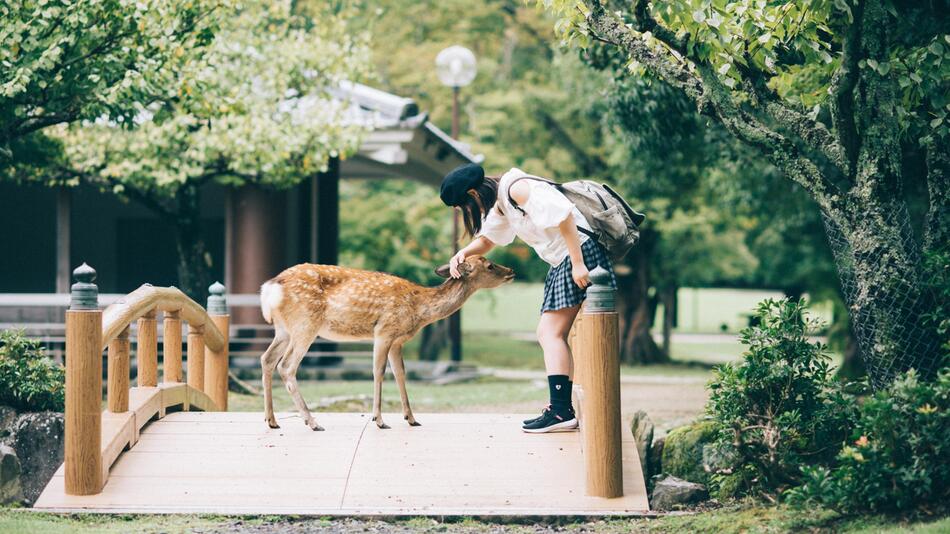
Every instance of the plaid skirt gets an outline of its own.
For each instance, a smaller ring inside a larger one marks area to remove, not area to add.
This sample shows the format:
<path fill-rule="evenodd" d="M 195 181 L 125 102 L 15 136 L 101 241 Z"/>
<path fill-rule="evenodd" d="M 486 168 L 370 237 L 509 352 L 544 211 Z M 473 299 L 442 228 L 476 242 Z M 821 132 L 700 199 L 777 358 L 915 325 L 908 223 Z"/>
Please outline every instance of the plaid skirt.
<path fill-rule="evenodd" d="M 572 265 L 569 255 L 557 266 L 550 269 L 546 277 L 544 288 L 544 295 L 541 313 L 576 306 L 582 303 L 585 297 L 586 289 L 581 289 L 574 281 L 572 277 Z M 610 272 L 612 288 L 616 289 L 616 278 L 609 258 L 604 248 L 592 238 L 588 238 L 581 246 L 583 260 L 588 270 L 592 270 L 598 265 Z"/>

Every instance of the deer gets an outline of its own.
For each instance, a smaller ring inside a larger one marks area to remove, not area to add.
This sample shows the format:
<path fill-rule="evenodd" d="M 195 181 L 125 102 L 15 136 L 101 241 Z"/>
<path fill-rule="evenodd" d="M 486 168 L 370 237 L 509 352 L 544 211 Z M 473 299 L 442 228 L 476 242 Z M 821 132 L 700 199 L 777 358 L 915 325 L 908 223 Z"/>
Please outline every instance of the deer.
<path fill-rule="evenodd" d="M 324 430 L 315 420 L 298 388 L 296 371 L 316 336 L 333 341 L 373 341 L 373 377 L 374 381 L 373 420 L 379 429 L 388 429 L 381 415 L 382 385 L 388 359 L 399 390 L 404 418 L 410 426 L 421 426 L 412 413 L 406 388 L 402 346 L 425 326 L 453 314 L 478 289 L 498 287 L 514 280 L 515 272 L 478 255 L 471 255 L 458 265 L 459 278 L 451 278 L 448 265 L 439 266 L 434 272 L 446 281 L 436 287 L 424 287 L 390 274 L 331 265 L 301 264 L 288 268 L 262 285 L 260 294 L 263 318 L 274 325 L 275 337 L 261 357 L 266 423 L 272 429 L 279 428 L 273 409 L 272 386 L 273 373 L 276 369 L 305 424 L 314 431 Z"/>

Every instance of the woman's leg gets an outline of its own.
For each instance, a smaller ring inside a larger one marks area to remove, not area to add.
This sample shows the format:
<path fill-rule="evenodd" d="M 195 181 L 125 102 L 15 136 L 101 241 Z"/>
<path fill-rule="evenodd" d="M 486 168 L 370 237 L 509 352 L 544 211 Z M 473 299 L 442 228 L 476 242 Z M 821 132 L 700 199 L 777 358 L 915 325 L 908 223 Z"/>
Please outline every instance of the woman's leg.
<path fill-rule="evenodd" d="M 575 318 L 580 308 L 580 305 L 542 313 L 537 329 L 537 337 L 544 355 L 545 367 L 548 375 L 562 375 L 573 376 L 573 360 L 568 343 L 568 337 Z"/>
<path fill-rule="evenodd" d="M 578 427 L 571 400 L 572 390 L 571 376 L 573 371 L 573 361 L 567 339 L 579 306 L 543 312 L 537 330 L 538 340 L 543 350 L 549 385 L 550 407 L 544 411 L 540 417 L 525 421 L 523 431 L 536 433 L 572 430 Z"/>

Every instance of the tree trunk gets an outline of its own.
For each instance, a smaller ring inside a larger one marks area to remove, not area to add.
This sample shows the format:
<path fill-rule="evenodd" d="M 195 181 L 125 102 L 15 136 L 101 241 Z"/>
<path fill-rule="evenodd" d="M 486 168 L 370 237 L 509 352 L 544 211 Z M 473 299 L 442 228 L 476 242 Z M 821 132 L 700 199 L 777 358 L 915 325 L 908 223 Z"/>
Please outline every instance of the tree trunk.
<path fill-rule="evenodd" d="M 449 341 L 449 322 L 446 318 L 424 327 L 421 333 L 419 351 L 419 360 L 424 361 L 437 361 L 442 351 L 447 348 Z"/>
<path fill-rule="evenodd" d="M 178 258 L 178 282 L 181 290 L 198 303 L 204 305 L 208 295 L 208 289 L 211 282 L 211 260 L 203 236 L 198 192 L 190 188 L 182 188 L 177 196 L 178 206 L 176 217 L 170 224 L 174 225 Z"/>
<path fill-rule="evenodd" d="M 939 366 L 939 337 L 926 318 L 936 310 L 936 300 L 922 279 L 922 268 L 910 230 L 909 216 L 903 206 L 899 204 L 883 218 L 873 207 L 858 208 L 867 215 L 862 219 L 855 215 L 849 219 L 862 222 L 847 229 L 827 219 L 827 231 L 837 263 L 843 291 L 862 357 L 874 387 L 883 387 L 896 375 L 913 367 L 925 376 L 933 376 Z"/>
<path fill-rule="evenodd" d="M 620 355 L 622 364 L 647 364 L 669 362 L 669 356 L 658 347 L 652 336 L 651 331 L 658 301 L 657 296 L 650 297 L 649 292 L 651 286 L 650 269 L 650 257 L 655 248 L 657 237 L 655 233 L 649 230 L 644 230 L 639 244 L 627 255 L 626 263 L 629 268 L 629 273 L 623 273 L 627 269 L 619 268 L 622 274 L 618 274 L 617 309 L 620 322 Z"/>
<path fill-rule="evenodd" d="M 671 357 L 671 337 L 677 311 L 677 293 L 678 287 L 674 285 L 662 288 L 660 291 L 660 296 L 664 309 L 664 315 L 662 329 L 662 351 L 667 357 Z"/>

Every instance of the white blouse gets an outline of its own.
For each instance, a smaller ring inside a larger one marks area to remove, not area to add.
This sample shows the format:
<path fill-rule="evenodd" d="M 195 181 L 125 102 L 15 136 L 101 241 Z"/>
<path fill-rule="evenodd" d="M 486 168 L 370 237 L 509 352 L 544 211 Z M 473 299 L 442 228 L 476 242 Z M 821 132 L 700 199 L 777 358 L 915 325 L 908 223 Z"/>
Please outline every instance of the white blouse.
<path fill-rule="evenodd" d="M 566 243 L 557 227 L 570 215 L 578 227 L 590 230 L 589 224 L 574 204 L 552 185 L 534 179 L 527 179 L 519 181 L 530 186 L 528 202 L 522 207 L 524 214 L 510 203 L 508 191 L 513 180 L 528 174 L 517 168 L 513 168 L 502 176 L 499 183 L 497 200 L 495 205 L 484 219 L 478 235 L 483 236 L 496 245 L 509 245 L 517 236 L 534 249 L 541 258 L 552 266 L 558 266 L 569 254 Z M 586 234 L 579 232 L 580 244 L 589 239 Z"/>

